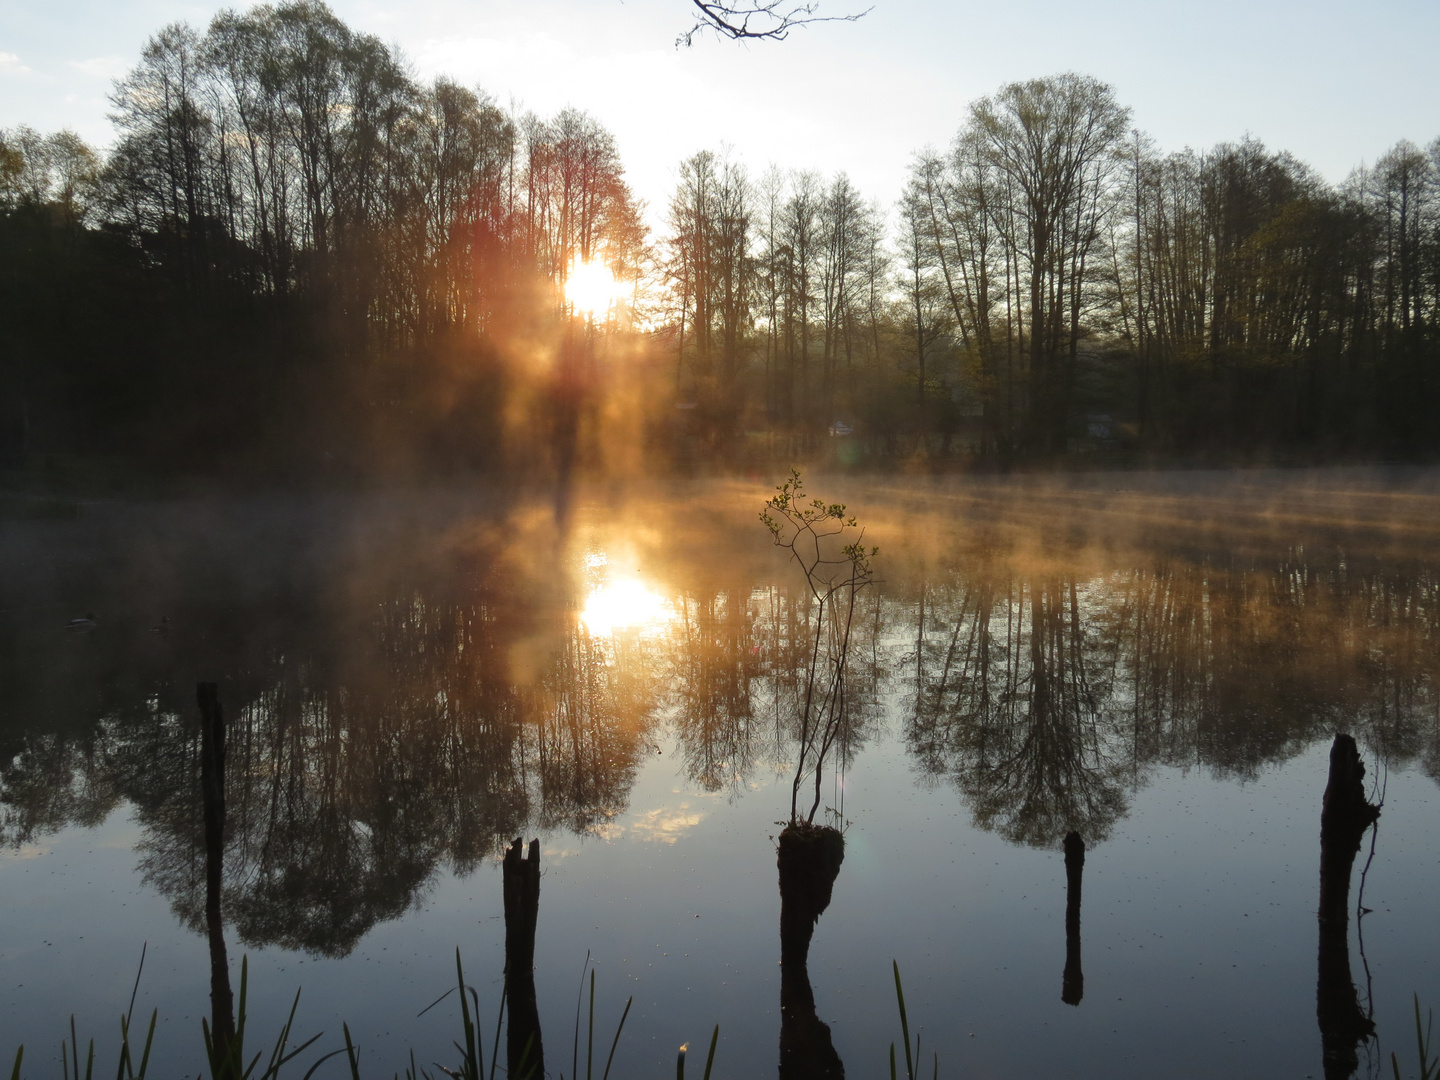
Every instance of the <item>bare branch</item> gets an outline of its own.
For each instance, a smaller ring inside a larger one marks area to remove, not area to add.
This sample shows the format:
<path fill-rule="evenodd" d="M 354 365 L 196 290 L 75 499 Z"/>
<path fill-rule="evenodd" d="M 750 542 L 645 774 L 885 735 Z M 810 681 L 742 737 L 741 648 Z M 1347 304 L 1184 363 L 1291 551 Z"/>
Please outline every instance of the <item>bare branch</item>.
<path fill-rule="evenodd" d="M 858 13 L 835 16 L 816 15 L 819 5 L 818 0 L 798 3 L 793 0 L 750 0 L 743 2 L 704 0 L 691 0 L 700 13 L 700 18 L 691 29 L 677 38 L 676 46 L 691 46 L 694 36 L 707 30 L 733 40 L 752 39 L 784 40 L 793 27 L 831 21 L 855 21 L 869 13 L 870 8 Z"/>

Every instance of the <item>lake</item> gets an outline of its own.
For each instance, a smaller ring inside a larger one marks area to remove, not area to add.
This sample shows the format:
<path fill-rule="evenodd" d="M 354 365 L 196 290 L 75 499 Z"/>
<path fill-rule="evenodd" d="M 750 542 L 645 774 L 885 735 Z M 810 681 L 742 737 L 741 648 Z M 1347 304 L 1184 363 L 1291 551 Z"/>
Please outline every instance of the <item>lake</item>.
<path fill-rule="evenodd" d="M 667 1076 L 684 1041 L 696 1077 L 717 1023 L 716 1078 L 776 1074 L 782 1026 L 776 839 L 790 813 L 811 623 L 803 579 L 758 520 L 776 478 L 583 489 L 568 500 L 496 488 L 379 494 L 233 497 L 162 502 L 0 502 L 0 886 L 0 1061 L 24 1041 L 27 1076 L 54 1072 L 71 1019 L 109 1070 L 145 947 L 134 1010 L 141 1025 L 158 1008 L 156 1076 L 200 1073 L 211 983 L 198 682 L 216 682 L 227 726 L 221 927 L 235 989 L 247 958 L 252 1048 L 274 1038 L 298 988 L 297 1042 L 323 1031 L 294 1074 L 352 1030 L 367 1076 L 458 1063 L 455 994 L 455 950 L 477 995 L 487 1059 L 500 1004 L 505 940 L 500 856 L 515 837 L 538 838 L 541 866 L 534 976 L 548 1072 L 573 1076 L 577 1005 L 588 958 L 595 974 L 596 1077 L 629 997 L 612 1076 Z M 891 962 L 897 962 L 925 1070 L 951 1077 L 1309 1077 L 1388 1074 L 1391 1049 L 1414 1064 L 1413 1000 L 1440 1005 L 1440 695 L 1440 472 L 1409 469 L 1093 474 L 1056 478 L 812 477 L 813 493 L 846 503 L 880 553 L 854 607 L 843 713 L 815 817 L 844 830 L 844 860 L 809 950 L 807 977 L 832 1056 L 802 1075 L 881 1075 L 901 1031 Z M 1327 951 L 1318 930 L 1321 812 L 1333 739 L 1354 735 L 1379 827 L 1364 834 L 1347 894 L 1348 924 Z M 1085 848 L 1068 878 L 1064 840 L 1073 831 Z M 347 1073 L 339 1057 L 315 1075 Z"/>

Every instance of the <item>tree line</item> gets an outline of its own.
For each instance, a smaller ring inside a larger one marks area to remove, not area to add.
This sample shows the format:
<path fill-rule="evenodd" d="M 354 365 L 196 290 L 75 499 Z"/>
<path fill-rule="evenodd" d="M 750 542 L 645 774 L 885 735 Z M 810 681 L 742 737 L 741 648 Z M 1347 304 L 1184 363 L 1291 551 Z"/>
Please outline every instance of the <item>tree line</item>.
<path fill-rule="evenodd" d="M 1187 458 L 1215 455 L 1421 456 L 1434 451 L 1440 293 L 1440 145 L 1400 144 L 1338 185 L 1252 139 L 1200 151 L 1162 152 L 1138 131 L 1108 85 L 1077 73 L 1013 83 L 972 104 L 949 147 L 919 151 L 894 205 L 863 196 L 845 176 L 770 168 L 755 178 L 730 152 L 701 151 L 683 161 L 661 237 L 650 237 L 611 133 L 580 109 L 539 118 L 443 78 L 421 84 L 394 50 L 347 26 L 316 0 L 221 12 L 203 33 L 180 23 L 156 33 L 113 95 L 116 145 L 103 155 L 67 131 L 45 136 L 23 127 L 0 133 L 1 456 L 12 466 L 63 453 L 123 455 L 155 466 L 323 471 L 515 469 L 704 451 L 719 459 L 836 454 L 843 460 L 973 460 L 1005 466 L 1094 451 Z M 566 280 L 577 264 L 604 264 L 619 284 L 613 306 L 587 316 L 566 300 Z"/>
<path fill-rule="evenodd" d="M 622 276 L 636 274 L 643 237 L 638 206 L 626 183 L 613 137 L 591 116 L 570 108 L 550 118 L 502 110 L 488 97 L 443 78 L 421 85 L 408 74 L 402 57 L 371 36 L 353 32 L 319 2 L 297 1 L 219 14 L 203 34 L 181 23 L 167 27 L 148 41 L 137 67 L 113 89 L 117 145 L 104 159 L 67 133 L 45 139 L 25 129 L 5 133 L 0 192 L 11 272 L 4 288 L 12 361 L 6 381 L 10 442 L 114 451 L 131 442 L 158 455 L 217 453 L 216 447 L 259 449 L 274 435 L 281 459 L 324 459 L 361 449 L 470 466 L 494 462 L 513 384 L 536 376 L 514 343 L 544 352 L 571 265 L 601 256 Z"/>
<path fill-rule="evenodd" d="M 1008 85 L 973 104 L 948 149 L 917 152 L 890 229 L 882 206 L 859 199 L 842 173 L 828 183 L 812 173 L 768 174 L 752 184 L 736 163 L 703 152 L 686 162 L 672 207 L 667 272 L 675 307 L 677 369 L 724 400 L 736 400 L 738 378 L 749 377 L 744 400 L 775 422 L 819 435 L 854 428 L 882 452 L 942 457 L 958 452 L 1001 463 L 1051 459 L 1068 451 L 1115 448 L 1170 455 L 1297 452 L 1328 457 L 1433 452 L 1440 289 L 1440 139 L 1423 149 L 1405 141 L 1334 186 L 1301 162 L 1250 140 L 1165 154 L 1134 128 L 1109 86 L 1083 75 L 1067 74 Z"/>

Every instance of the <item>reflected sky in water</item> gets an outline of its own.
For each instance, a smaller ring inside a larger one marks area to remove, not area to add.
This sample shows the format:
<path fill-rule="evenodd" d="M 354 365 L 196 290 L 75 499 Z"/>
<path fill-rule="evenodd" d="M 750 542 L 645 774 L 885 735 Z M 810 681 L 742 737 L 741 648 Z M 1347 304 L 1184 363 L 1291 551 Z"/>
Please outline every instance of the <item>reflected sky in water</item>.
<path fill-rule="evenodd" d="M 763 1075 L 776 1070 L 779 1005 L 775 822 L 786 814 L 810 629 L 803 588 L 757 521 L 764 485 L 716 482 L 663 494 L 586 493 L 562 530 L 549 503 L 498 492 L 85 507 L 75 519 L 0 522 L 8 578 L 0 586 L 0 891 L 11 910 L 0 950 L 0 1052 L 23 1037 L 39 1066 L 71 1011 L 105 1042 L 128 995 L 141 942 L 150 947 L 138 1008 L 160 1007 L 168 1069 L 196 1068 L 207 985 L 194 683 L 216 679 L 231 720 L 225 902 L 231 957 L 246 951 L 262 1025 L 303 985 L 299 1029 L 369 1031 L 372 1067 L 394 1072 L 410 1046 L 433 1057 L 454 1037 L 449 1014 L 415 1015 L 446 988 L 457 944 L 478 987 L 498 1004 L 503 929 L 496 857 L 515 835 L 543 838 L 536 988 L 551 1045 L 566 1043 L 581 963 L 594 952 L 604 1016 L 636 997 L 616 1066 L 652 1073 L 721 1023 L 720 1075 Z M 1319 809 L 1330 737 L 1352 731 L 1385 803 L 1351 966 L 1382 1040 L 1360 1047 L 1361 1069 L 1407 1047 L 1410 993 L 1435 1003 L 1437 853 L 1440 497 L 1433 474 L 1281 474 L 1089 477 L 1067 482 L 812 481 L 817 494 L 848 501 L 882 551 L 856 617 L 838 766 L 825 778 L 823 807 L 847 828 L 846 859 L 808 960 L 817 1011 L 851 1073 L 880 1071 L 897 1030 L 889 960 L 900 960 L 910 1013 L 949 1075 L 1321 1075 L 1315 980 Z M 1067 892 L 1060 840 L 1072 829 L 1085 838 L 1082 1002 L 1061 1001 Z M 67 619 L 94 611 L 95 631 L 66 632 Z"/>

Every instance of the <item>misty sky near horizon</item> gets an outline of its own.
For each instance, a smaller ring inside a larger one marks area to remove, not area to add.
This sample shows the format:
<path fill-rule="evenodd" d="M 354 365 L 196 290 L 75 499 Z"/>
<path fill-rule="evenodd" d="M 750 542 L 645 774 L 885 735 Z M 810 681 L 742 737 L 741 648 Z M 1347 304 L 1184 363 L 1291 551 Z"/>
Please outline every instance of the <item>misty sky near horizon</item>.
<path fill-rule="evenodd" d="M 686 0 L 412 0 L 332 0 L 330 7 L 350 26 L 398 46 L 420 79 L 445 75 L 546 116 L 570 104 L 589 111 L 615 134 L 629 180 L 658 225 L 685 156 L 726 146 L 756 174 L 767 165 L 847 172 L 866 197 L 894 203 L 915 150 L 949 142 L 971 101 L 1009 81 L 1075 70 L 1109 81 L 1139 127 L 1166 151 L 1255 135 L 1272 148 L 1289 151 L 1335 182 L 1405 137 L 1423 145 L 1440 135 L 1439 4 L 1417 0 L 1378 0 L 1367 5 L 1230 0 L 1180 9 L 1124 0 L 1078 5 L 1042 0 L 1022 6 L 913 0 L 879 0 L 861 21 L 804 27 L 783 42 L 734 43 L 707 37 L 678 50 L 674 39 L 693 23 Z M 128 0 L 122 3 L 0 1 L 0 128 L 26 123 L 43 131 L 71 127 L 97 146 L 113 141 L 107 97 L 113 79 L 133 67 L 147 38 L 170 22 L 187 21 L 202 31 L 217 10 L 250 5 L 191 0 Z M 865 7 L 824 0 L 821 13 L 840 14 Z"/>

